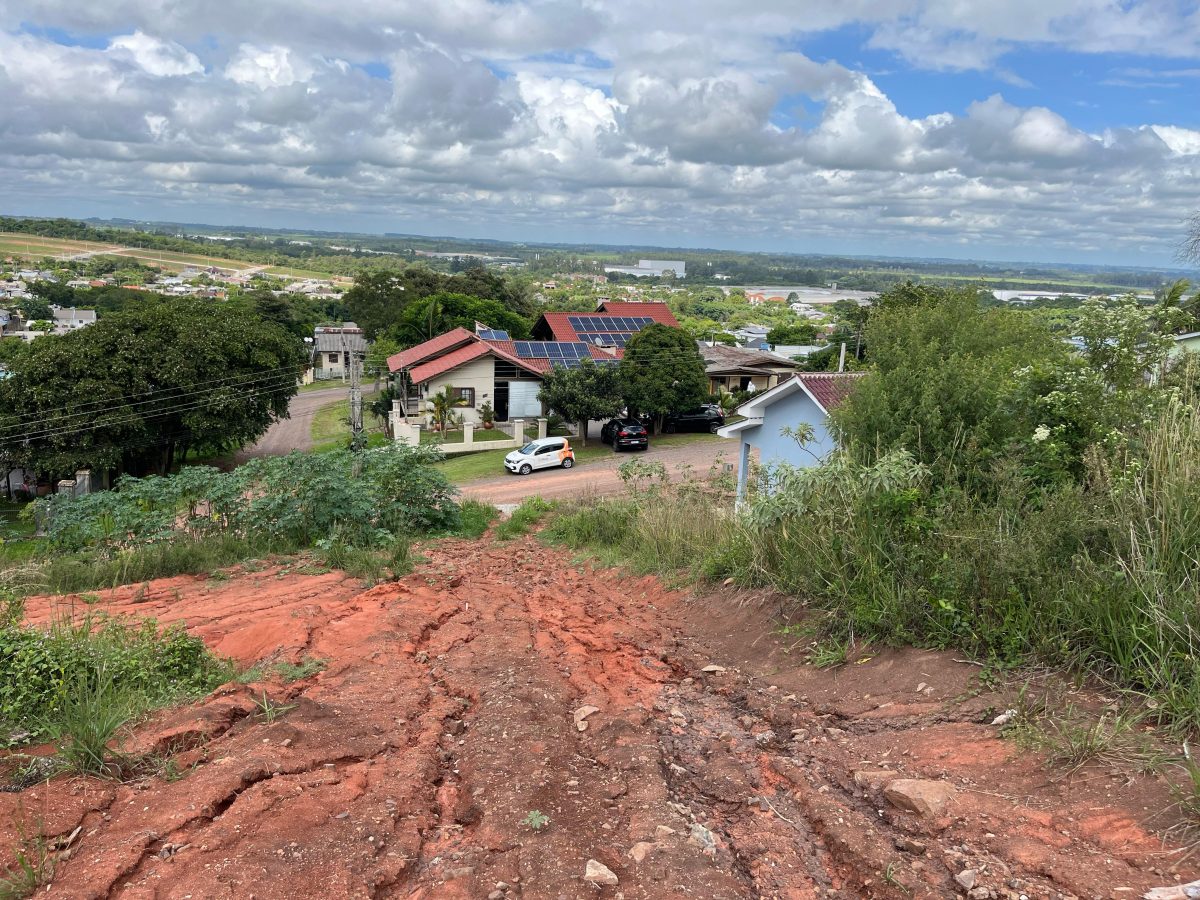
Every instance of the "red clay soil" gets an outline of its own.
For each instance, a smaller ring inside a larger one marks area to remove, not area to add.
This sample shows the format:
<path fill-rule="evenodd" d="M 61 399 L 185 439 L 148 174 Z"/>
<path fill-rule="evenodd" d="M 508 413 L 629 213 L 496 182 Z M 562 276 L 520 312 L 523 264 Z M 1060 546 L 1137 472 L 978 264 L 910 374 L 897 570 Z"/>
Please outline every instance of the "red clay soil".
<path fill-rule="evenodd" d="M 161 713 L 138 728 L 127 749 L 172 754 L 182 778 L 151 776 L 129 783 L 66 776 L 0 798 L 0 849 L 16 845 L 20 823 L 53 838 L 83 827 L 43 896 L 66 898 L 286 898 L 867 897 L 1130 898 L 1178 879 L 1169 866 L 1180 857 L 1151 830 L 1170 824 L 1153 816 L 1169 802 L 1154 779 L 1117 780 L 1099 769 L 1059 778 L 986 725 L 1003 699 L 979 694 L 975 668 L 929 652 L 889 652 L 829 674 L 802 665 L 784 652 L 766 605 L 740 605 L 728 595 L 691 599 L 651 579 L 586 568 L 528 538 L 504 545 L 486 540 L 441 542 L 412 576 L 367 590 L 341 575 L 278 569 L 234 573 L 230 580 L 180 577 L 105 593 L 96 609 L 179 622 L 240 664 L 315 656 L 329 661 L 325 671 L 293 684 L 230 685 L 194 705 Z M 930 779 L 956 789 L 948 805 L 935 816 L 906 813 L 884 799 L 881 788 L 900 777 Z M 589 859 L 604 864 L 620 881 L 607 887 L 583 881 Z M 263 689 L 275 703 L 293 706 L 269 724 L 254 706 Z M 53 600 L 30 603 L 35 622 L 55 615 Z M 535 809 L 550 819 L 540 831 L 523 822 Z M 598 707 L 579 731 L 573 716 L 583 706 Z"/>

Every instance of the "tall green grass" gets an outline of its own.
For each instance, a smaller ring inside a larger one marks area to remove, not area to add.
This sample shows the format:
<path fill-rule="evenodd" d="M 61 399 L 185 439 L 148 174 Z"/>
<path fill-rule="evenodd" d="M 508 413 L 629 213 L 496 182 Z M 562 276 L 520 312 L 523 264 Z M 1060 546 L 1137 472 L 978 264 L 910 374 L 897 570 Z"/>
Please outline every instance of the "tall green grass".
<path fill-rule="evenodd" d="M 727 502 L 710 493 L 669 488 L 562 508 L 543 533 L 547 539 L 624 561 L 643 572 L 676 573 L 775 588 L 806 600 L 825 636 L 958 649 L 1001 665 L 1034 662 L 1068 666 L 1147 699 L 1155 717 L 1188 731 L 1200 730 L 1200 412 L 1191 402 L 1175 401 L 1120 455 L 1091 454 L 1084 483 L 1039 484 L 1013 464 L 992 470 L 986 492 L 931 485 L 927 471 L 902 452 L 888 454 L 866 466 L 840 454 L 821 467 L 765 474 L 746 514 L 734 517 Z"/>

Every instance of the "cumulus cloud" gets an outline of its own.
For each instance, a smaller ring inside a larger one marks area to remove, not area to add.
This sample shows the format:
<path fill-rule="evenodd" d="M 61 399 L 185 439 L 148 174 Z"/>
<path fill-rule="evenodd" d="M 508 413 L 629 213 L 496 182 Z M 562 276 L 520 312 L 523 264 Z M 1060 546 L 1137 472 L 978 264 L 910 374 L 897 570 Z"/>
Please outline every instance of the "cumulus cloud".
<path fill-rule="evenodd" d="M 165 77 L 189 75 L 201 72 L 205 69 L 197 57 L 182 46 L 172 41 L 160 39 L 138 30 L 130 34 L 116 37 L 109 43 L 109 50 L 118 55 L 126 55 L 136 64 L 152 76 Z"/>
<path fill-rule="evenodd" d="M 253 220 L 267 211 L 301 225 L 326 226 L 329 217 L 419 231 L 423 220 L 485 228 L 497 235 L 691 235 L 706 244 L 761 240 L 803 248 L 815 240 L 868 249 L 899 240 L 929 248 L 1003 246 L 1082 253 L 1120 246 L 1132 253 L 1157 240 L 1169 249 L 1200 178 L 1200 132 L 1165 115 L 1142 127 L 1083 128 L 1051 105 L 1019 105 L 995 93 L 954 108 L 913 114 L 848 60 L 819 60 L 797 50 L 803 36 L 850 25 L 915 68 L 1001 72 L 1011 47 L 1137 53 L 1154 45 L 1179 58 L 1200 55 L 1200 13 L 1175 0 L 1017 0 L 1004 4 L 951 0 L 765 0 L 749 5 L 728 0 L 569 2 L 565 0 L 292 0 L 230 5 L 218 18 L 200 1 L 113 0 L 104 4 L 21 0 L 0 0 L 0 16 L 30 24 L 27 31 L 0 31 L 0 92 L 8 104 L 0 125 L 0 191 L 35 214 L 39 203 L 89 197 L 113 214 L 157 210 L 156 217 Z M 1192 78 L 1194 65 L 1126 66 L 1112 76 L 1140 80 Z M 95 35 L 93 40 L 55 40 L 50 34 Z"/>

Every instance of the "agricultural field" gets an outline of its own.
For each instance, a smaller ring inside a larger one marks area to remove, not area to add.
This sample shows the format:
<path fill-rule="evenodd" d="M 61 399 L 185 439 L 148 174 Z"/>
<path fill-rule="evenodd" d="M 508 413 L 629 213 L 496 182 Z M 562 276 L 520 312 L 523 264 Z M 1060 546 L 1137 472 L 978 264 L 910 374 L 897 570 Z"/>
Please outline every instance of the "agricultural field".
<path fill-rule="evenodd" d="M 26 258 L 35 259 L 47 256 L 59 256 L 83 253 L 95 253 L 111 249 L 117 249 L 116 245 L 77 240 L 72 240 L 13 233 L 0 233 L 0 255 L 9 255 Z"/>

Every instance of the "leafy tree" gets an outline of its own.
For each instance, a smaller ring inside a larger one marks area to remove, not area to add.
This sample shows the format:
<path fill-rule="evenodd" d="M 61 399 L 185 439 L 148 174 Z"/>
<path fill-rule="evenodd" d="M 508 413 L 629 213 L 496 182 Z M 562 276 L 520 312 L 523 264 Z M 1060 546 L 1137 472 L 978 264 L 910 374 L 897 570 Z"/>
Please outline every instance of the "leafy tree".
<path fill-rule="evenodd" d="M 37 296 L 22 297 L 12 305 L 21 312 L 22 317 L 26 320 L 42 320 L 51 319 L 53 315 L 50 304 L 47 300 Z"/>
<path fill-rule="evenodd" d="M 352 288 L 344 294 L 343 300 L 349 316 L 363 329 L 368 339 L 372 339 L 398 322 L 408 304 L 419 295 L 408 291 L 410 285 L 402 273 L 392 270 L 368 271 L 359 273 Z"/>
<path fill-rule="evenodd" d="M 620 414 L 624 406 L 622 377 L 620 367 L 610 364 L 599 365 L 585 359 L 578 368 L 554 368 L 544 376 L 539 398 L 545 405 L 565 419 L 578 423 L 581 446 L 586 446 L 587 427 L 590 420 L 609 418 Z"/>
<path fill-rule="evenodd" d="M 458 327 L 474 330 L 476 322 L 482 322 L 493 328 L 507 331 L 514 339 L 528 336 L 529 322 L 521 316 L 511 311 L 498 301 L 455 293 L 439 292 L 410 303 L 401 316 L 397 325 L 388 331 L 388 336 L 405 346 L 410 346 L 430 339 Z"/>
<path fill-rule="evenodd" d="M 817 329 L 815 325 L 806 322 L 789 325 L 777 325 L 768 332 L 766 339 L 772 345 L 780 344 L 785 345 L 805 345 L 810 344 L 817 338 Z"/>
<path fill-rule="evenodd" d="M 629 410 L 654 416 L 656 434 L 665 415 L 694 407 L 703 401 L 708 393 L 704 361 L 694 340 L 681 329 L 654 323 L 634 335 L 627 344 L 621 367 Z"/>
<path fill-rule="evenodd" d="M 29 286 L 30 293 L 46 303 L 67 307 L 75 305 L 76 299 L 74 289 L 61 282 L 55 281 L 34 281 Z M 45 316 L 39 316 L 36 318 L 45 318 Z"/>
<path fill-rule="evenodd" d="M 832 417 L 839 442 L 869 462 L 893 450 L 906 450 L 948 479 L 970 476 L 1002 457 L 1008 444 L 1019 430 L 1018 413 L 1003 401 L 1013 389 L 1017 371 L 1033 364 L 1066 361 L 1067 347 L 1040 324 L 1017 310 L 980 309 L 974 290 L 950 291 L 928 303 L 898 303 L 872 311 L 865 334 L 874 368 Z"/>
<path fill-rule="evenodd" d="M 285 415 L 306 359 L 298 339 L 246 309 L 199 300 L 176 299 L 106 316 L 94 325 L 63 336 L 40 338 L 12 362 L 12 376 L 0 382 L 0 450 L 22 467 L 57 477 L 88 467 L 99 474 L 168 472 L 180 450 L 233 448 L 259 438 L 273 420 Z"/>

